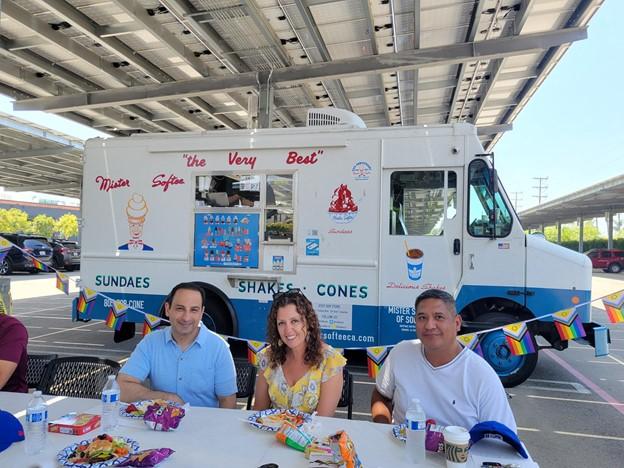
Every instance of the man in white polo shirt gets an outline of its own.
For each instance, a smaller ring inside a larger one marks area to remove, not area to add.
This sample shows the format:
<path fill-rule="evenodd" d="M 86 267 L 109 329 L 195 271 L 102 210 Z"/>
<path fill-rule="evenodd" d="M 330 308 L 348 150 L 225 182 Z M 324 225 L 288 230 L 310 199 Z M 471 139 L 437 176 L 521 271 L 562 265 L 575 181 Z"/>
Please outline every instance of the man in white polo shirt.
<path fill-rule="evenodd" d="M 469 429 L 480 422 L 493 420 L 504 424 L 516 433 L 517 427 L 503 387 L 496 373 L 485 360 L 468 348 L 463 347 L 456 338 L 461 325 L 461 316 L 456 313 L 454 297 L 444 291 L 433 289 L 423 292 L 415 302 L 417 340 L 404 341 L 395 346 L 388 356 L 377 377 L 371 403 L 372 421 L 386 423 L 404 423 L 406 410 L 412 398 L 418 398 L 427 418 L 435 419 L 438 425 L 458 425 Z"/>

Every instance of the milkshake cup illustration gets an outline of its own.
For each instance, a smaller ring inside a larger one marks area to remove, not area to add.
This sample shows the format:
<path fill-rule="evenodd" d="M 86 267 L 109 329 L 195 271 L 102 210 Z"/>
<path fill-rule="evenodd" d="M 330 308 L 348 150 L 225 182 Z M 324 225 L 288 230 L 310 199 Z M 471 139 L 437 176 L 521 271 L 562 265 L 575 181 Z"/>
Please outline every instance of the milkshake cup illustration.
<path fill-rule="evenodd" d="M 406 254 L 408 276 L 410 280 L 416 281 L 420 280 L 422 276 L 423 264 L 423 258 L 424 254 L 422 250 L 414 248 L 415 249 L 407 249 Z"/>

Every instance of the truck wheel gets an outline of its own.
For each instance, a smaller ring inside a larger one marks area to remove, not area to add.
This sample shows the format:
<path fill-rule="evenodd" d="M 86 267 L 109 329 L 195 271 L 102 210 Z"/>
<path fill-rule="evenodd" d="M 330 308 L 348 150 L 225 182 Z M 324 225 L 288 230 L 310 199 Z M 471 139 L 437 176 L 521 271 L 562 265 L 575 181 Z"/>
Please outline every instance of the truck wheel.
<path fill-rule="evenodd" d="M 622 269 L 621 265 L 618 263 L 613 263 L 609 265 L 608 271 L 611 273 L 620 273 Z"/>
<path fill-rule="evenodd" d="M 12 271 L 12 267 L 10 262 L 6 257 L 0 264 L 0 275 L 7 275 L 11 274 Z"/>
<path fill-rule="evenodd" d="M 485 360 L 489 363 L 499 376 L 504 387 L 514 387 L 524 382 L 532 373 L 536 366 L 538 358 L 538 352 L 521 356 L 514 356 L 509 348 L 504 333 L 500 330 L 485 334 L 480 343 Z M 480 322 L 485 322 L 490 323 L 494 326 L 508 324 L 509 318 L 506 314 L 496 313 L 487 313 L 478 317 Z"/>
<path fill-rule="evenodd" d="M 204 313 L 202 320 L 205 326 L 212 331 L 221 334 L 232 336 L 233 334 L 233 326 L 229 311 L 221 299 L 213 295 L 206 291 L 206 300 L 204 306 Z"/>

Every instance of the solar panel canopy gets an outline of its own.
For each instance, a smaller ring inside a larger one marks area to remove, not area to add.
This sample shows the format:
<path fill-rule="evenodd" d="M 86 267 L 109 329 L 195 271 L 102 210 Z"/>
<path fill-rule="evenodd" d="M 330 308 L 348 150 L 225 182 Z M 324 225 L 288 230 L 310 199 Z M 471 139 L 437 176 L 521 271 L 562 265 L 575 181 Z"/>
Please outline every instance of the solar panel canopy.
<path fill-rule="evenodd" d="M 587 25 L 604 0 L 154 0 L 1 0 L 0 5 L 0 93 L 16 98 L 15 110 L 41 110 L 58 114 L 113 135 L 159 132 L 205 131 L 228 128 L 304 126 L 308 108 L 337 107 L 357 113 L 369 127 L 469 122 L 476 125 L 485 150 L 489 152 L 573 42 L 587 38 Z M 8 188 L 26 184 L 0 177 L 0 183 Z M 0 140 L 0 154 L 11 151 L 11 141 Z M 13 161 L 27 162 L 31 155 Z M 50 171 L 58 161 L 50 159 Z"/>

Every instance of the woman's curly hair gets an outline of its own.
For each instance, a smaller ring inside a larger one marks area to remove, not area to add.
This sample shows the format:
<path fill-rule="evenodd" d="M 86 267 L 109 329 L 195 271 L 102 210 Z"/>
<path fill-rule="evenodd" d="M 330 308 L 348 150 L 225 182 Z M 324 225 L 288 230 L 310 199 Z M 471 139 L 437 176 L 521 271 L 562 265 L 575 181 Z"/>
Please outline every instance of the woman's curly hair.
<path fill-rule="evenodd" d="M 281 341 L 277 326 L 277 313 L 279 309 L 290 304 L 294 304 L 300 316 L 304 319 L 307 333 L 306 338 L 306 347 L 304 355 L 304 359 L 305 363 L 313 367 L 320 366 L 323 357 L 322 352 L 323 343 L 321 339 L 319 321 L 311 302 L 307 299 L 303 293 L 298 290 L 291 290 L 283 293 L 274 299 L 268 316 L 267 329 L 268 344 L 270 345 L 269 352 L 269 365 L 273 369 L 284 364 L 286 360 L 287 345 Z"/>

